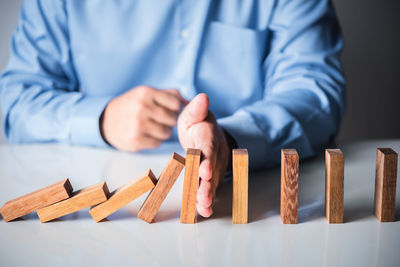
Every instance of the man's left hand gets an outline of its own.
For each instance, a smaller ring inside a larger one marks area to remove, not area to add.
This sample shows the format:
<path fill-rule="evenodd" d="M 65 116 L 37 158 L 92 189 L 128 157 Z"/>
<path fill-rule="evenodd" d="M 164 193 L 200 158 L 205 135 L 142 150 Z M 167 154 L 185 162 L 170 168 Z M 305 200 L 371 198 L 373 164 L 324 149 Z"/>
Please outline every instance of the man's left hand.
<path fill-rule="evenodd" d="M 224 177 L 230 158 L 231 149 L 224 131 L 217 123 L 215 117 L 209 109 L 209 100 L 207 95 L 203 94 L 199 94 L 187 105 L 178 118 L 178 135 L 180 142 L 184 149 L 191 148 L 200 149 L 202 153 L 199 171 L 200 180 L 197 197 L 197 212 L 204 217 L 209 217 L 213 214 L 212 206 L 216 191 L 218 186 Z"/>

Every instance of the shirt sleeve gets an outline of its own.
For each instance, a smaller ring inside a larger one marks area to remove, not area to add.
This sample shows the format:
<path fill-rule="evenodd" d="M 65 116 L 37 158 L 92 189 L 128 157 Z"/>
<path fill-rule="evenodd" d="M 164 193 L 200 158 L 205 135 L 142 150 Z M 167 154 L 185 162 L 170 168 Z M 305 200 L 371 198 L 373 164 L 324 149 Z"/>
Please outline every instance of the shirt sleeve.
<path fill-rule="evenodd" d="M 99 117 L 111 98 L 102 96 L 88 96 L 80 92 L 78 79 L 74 69 L 69 43 L 67 13 L 63 1 L 58 0 L 52 1 L 29 0 L 24 2 L 20 11 L 19 23 L 12 37 L 10 61 L 0 79 L 1 106 L 4 117 L 4 126 L 5 134 L 10 143 L 53 142 L 59 142 L 100 146 L 107 146 L 101 136 L 99 128 Z"/>
<path fill-rule="evenodd" d="M 343 44 L 342 38 L 333 7 L 329 1 L 321 0 L 309 1 L 290 0 L 286 1 L 278 1 L 273 14 L 269 29 L 271 34 L 270 49 L 263 66 L 265 75 L 265 89 L 263 99 L 248 106 L 243 107 L 230 116 L 218 120 L 219 124 L 235 139 L 239 147 L 248 148 L 250 159 L 250 169 L 270 166 L 280 162 L 280 149 L 285 148 L 296 148 L 301 159 L 314 155 L 317 150 L 328 144 L 330 139 L 338 133 L 345 107 L 345 82 L 339 57 Z"/>

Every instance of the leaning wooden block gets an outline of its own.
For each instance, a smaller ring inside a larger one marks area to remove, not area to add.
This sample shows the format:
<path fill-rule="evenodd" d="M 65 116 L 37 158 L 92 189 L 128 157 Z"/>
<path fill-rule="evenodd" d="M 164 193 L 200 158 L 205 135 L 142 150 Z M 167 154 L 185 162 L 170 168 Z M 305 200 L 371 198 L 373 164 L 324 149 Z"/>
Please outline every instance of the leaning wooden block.
<path fill-rule="evenodd" d="M 195 223 L 196 209 L 197 192 L 199 183 L 199 169 L 201 153 L 200 149 L 193 149 L 189 148 L 187 150 L 185 164 L 185 171 L 183 187 L 183 191 L 181 208 L 180 223 L 187 223 L 191 224 Z"/>
<path fill-rule="evenodd" d="M 68 179 L 63 180 L 49 186 L 30 193 L 12 200 L 5 203 L 1 209 L 2 216 L 6 222 L 10 221 L 22 216 L 30 213 L 38 209 L 48 206 L 65 199 L 69 198 L 72 192 L 72 187 Z"/>
<path fill-rule="evenodd" d="M 232 222 L 235 224 L 247 224 L 248 220 L 248 153 L 247 149 L 234 149 L 232 157 L 233 163 L 233 191 L 232 214 Z"/>
<path fill-rule="evenodd" d="M 159 209 L 182 170 L 185 164 L 185 158 L 174 152 L 167 165 L 161 174 L 154 189 L 150 193 L 140 209 L 138 215 L 139 218 L 149 223 L 151 223 Z"/>
<path fill-rule="evenodd" d="M 294 149 L 281 149 L 281 198 L 280 209 L 281 219 L 284 224 L 297 224 L 298 195 L 298 181 L 299 159 L 298 152 Z"/>
<path fill-rule="evenodd" d="M 329 223 L 343 223 L 343 218 L 344 212 L 343 208 L 344 196 L 344 155 L 340 149 L 325 149 L 326 173 L 326 184 L 325 188 L 326 190 L 325 195 L 326 205 L 326 216 Z"/>
<path fill-rule="evenodd" d="M 111 193 L 111 197 L 106 201 L 91 208 L 89 212 L 95 221 L 98 222 L 125 206 L 137 198 L 155 187 L 157 180 L 150 169 L 143 174 Z"/>
<path fill-rule="evenodd" d="M 37 210 L 37 213 L 41 222 L 47 222 L 52 220 L 88 207 L 96 205 L 107 200 L 109 193 L 107 186 L 105 182 L 102 182 L 95 185 L 83 189 L 73 193 L 72 197 L 47 207 Z"/>
<path fill-rule="evenodd" d="M 395 208 L 396 190 L 397 170 L 398 154 L 390 148 L 378 148 L 376 158 L 376 167 L 375 190 L 375 202 L 374 209 L 375 215 L 379 221 L 384 222 L 393 222 L 395 219 Z"/>

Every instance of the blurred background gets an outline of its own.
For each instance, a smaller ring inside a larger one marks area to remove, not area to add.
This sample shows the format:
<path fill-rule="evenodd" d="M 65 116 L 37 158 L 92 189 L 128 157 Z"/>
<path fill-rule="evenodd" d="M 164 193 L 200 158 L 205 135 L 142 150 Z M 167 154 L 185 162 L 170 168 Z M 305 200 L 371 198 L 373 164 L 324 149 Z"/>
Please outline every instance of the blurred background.
<path fill-rule="evenodd" d="M 382 138 L 400 138 L 400 121 L 397 121 L 400 114 L 400 59 L 400 0 L 384 0 L 380 1 L 372 0 L 333 0 L 345 40 L 345 46 L 342 56 L 342 61 L 347 79 L 347 112 L 339 135 L 337 140 L 342 142 L 361 139 Z M 0 0 L 0 72 L 8 62 L 10 38 L 17 23 L 18 13 L 22 0 Z M 6 142 L 3 131 L 0 125 L 0 143 Z M 1 116 L 0 120 L 1 126 L 3 118 Z"/>

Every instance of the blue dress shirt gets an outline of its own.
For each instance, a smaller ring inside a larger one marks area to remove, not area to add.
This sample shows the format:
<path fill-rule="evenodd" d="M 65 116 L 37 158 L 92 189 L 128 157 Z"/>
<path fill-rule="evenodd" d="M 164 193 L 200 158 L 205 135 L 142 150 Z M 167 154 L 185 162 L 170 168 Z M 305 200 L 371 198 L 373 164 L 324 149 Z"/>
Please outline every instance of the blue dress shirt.
<path fill-rule="evenodd" d="M 83 145 L 106 146 L 99 130 L 99 118 L 108 102 L 116 96 L 138 85 L 148 85 L 159 89 L 176 88 L 189 100 L 202 91 L 210 96 L 210 109 L 216 116 L 220 125 L 233 136 L 239 146 L 249 150 L 251 167 L 269 166 L 280 161 L 280 148 L 297 148 L 301 158 L 311 156 L 337 134 L 344 112 L 344 78 L 339 58 L 343 42 L 332 5 L 327 0 L 196 0 L 125 0 L 115 1 L 93 0 L 26 0 L 22 5 L 18 25 L 12 37 L 10 61 L 0 79 L 1 101 L 5 133 L 10 143 L 59 142 Z"/>

